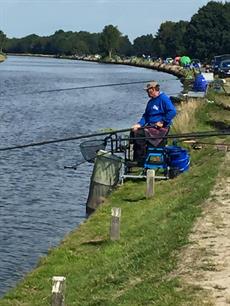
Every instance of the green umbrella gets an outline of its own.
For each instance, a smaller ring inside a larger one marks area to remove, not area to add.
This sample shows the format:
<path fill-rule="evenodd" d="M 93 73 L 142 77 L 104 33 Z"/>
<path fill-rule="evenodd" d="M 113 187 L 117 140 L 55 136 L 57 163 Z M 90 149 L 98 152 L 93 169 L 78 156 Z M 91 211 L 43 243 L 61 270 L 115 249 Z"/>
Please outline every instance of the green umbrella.
<path fill-rule="evenodd" d="M 184 66 L 191 63 L 191 61 L 190 57 L 186 56 L 182 56 L 180 59 L 180 63 L 183 67 Z"/>

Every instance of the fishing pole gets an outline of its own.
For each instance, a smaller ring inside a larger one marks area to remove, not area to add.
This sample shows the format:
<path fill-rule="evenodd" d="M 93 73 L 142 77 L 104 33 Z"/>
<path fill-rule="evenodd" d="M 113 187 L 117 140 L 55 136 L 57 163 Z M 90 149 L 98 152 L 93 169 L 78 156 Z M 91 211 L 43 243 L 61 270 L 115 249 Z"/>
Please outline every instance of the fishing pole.
<path fill-rule="evenodd" d="M 117 130 L 104 132 L 91 134 L 81 135 L 65 138 L 55 139 L 51 140 L 47 140 L 39 142 L 35 142 L 27 144 L 17 145 L 6 147 L 0 148 L 0 151 L 7 151 L 16 149 L 20 149 L 30 147 L 46 145 L 48 144 L 64 142 L 76 140 L 87 138 L 102 136 L 107 135 L 114 135 L 118 133 L 129 132 L 131 131 L 131 128 L 125 128 L 127 129 L 123 129 Z M 190 133 L 173 134 L 165 136 L 147 137 L 137 137 L 121 138 L 118 140 L 122 140 L 153 139 L 160 139 L 177 138 L 192 139 L 190 138 L 204 137 L 221 136 L 230 135 L 230 129 L 225 129 L 227 130 L 215 131 L 206 131 L 202 132 Z"/>
<path fill-rule="evenodd" d="M 78 163 L 72 166 L 64 166 L 64 169 L 70 169 L 77 170 L 78 167 L 83 164 L 87 162 L 86 160 L 83 161 Z"/>
<path fill-rule="evenodd" d="M 223 146 L 230 147 L 230 143 L 218 143 L 220 142 L 216 143 L 212 143 L 206 142 L 195 141 L 194 144 L 210 145 L 219 146 Z"/>
<path fill-rule="evenodd" d="M 6 151 L 10 150 L 19 149 L 36 146 L 40 146 L 55 143 L 64 142 L 76 140 L 86 138 L 101 136 L 108 135 L 108 134 L 112 135 L 118 133 L 126 132 L 131 130 L 130 128 L 123 129 L 117 130 L 104 132 L 91 134 L 81 135 L 65 138 L 55 139 L 51 140 L 47 140 L 39 142 L 37 142 L 26 144 L 12 146 L 1 148 L 0 147 L 0 151 Z"/>
<path fill-rule="evenodd" d="M 230 144 L 226 143 L 211 143 L 196 141 L 194 139 L 193 144 L 193 146 L 201 144 L 208 145 L 223 146 L 228 148 L 229 146 L 230 148 Z M 75 165 L 69 166 L 64 166 L 64 169 L 70 169 L 77 170 L 78 167 L 83 164 L 87 162 L 93 162 L 95 158 L 95 156 L 90 159 L 85 160 L 77 163 Z M 128 141 L 134 139 L 145 139 L 143 140 L 156 138 L 154 137 L 148 137 L 130 138 L 119 138 L 113 139 L 108 137 L 108 141 L 109 140 L 112 142 L 110 143 L 119 141 L 120 142 L 123 140 Z M 204 133 L 202 136 L 203 137 L 216 136 L 216 133 L 210 134 L 207 135 L 207 133 L 203 132 Z M 179 142 L 186 141 L 186 139 L 190 139 L 191 139 L 191 135 L 189 138 L 185 138 L 185 139 L 177 140 L 176 143 L 179 141 Z M 106 152 L 99 154 L 102 156 L 108 154 L 108 151 L 104 151 Z M 174 133 L 174 135 L 172 135 L 174 139 L 176 138 Z M 186 137 L 185 134 L 182 136 Z M 219 132 L 217 132 L 218 134 L 219 136 Z M 223 135 L 221 132 L 221 136 Z M 168 138 L 167 136 L 164 138 Z M 162 140 L 162 137 L 158 137 L 161 138 Z M 226 134 L 225 132 L 224 135 Z M 193 135 L 195 134 L 190 134 Z M 84 155 L 83 152 L 82 154 Z M 177 136 L 179 136 L 178 134 Z M 200 136 L 202 135 L 198 135 Z M 194 138 L 193 136 L 192 138 Z M 230 131 L 229 132 L 230 134 Z M 106 147 L 106 144 L 105 145 Z"/>
<path fill-rule="evenodd" d="M 56 89 L 44 90 L 29 92 L 21 93 L 19 94 L 7 95 L 12 97 L 13 96 L 30 95 L 46 93 L 59 92 L 77 90 L 90 89 L 95 88 L 99 88 L 116 86 L 120 86 L 138 84 L 151 82 L 153 80 L 143 80 L 141 81 L 126 82 L 120 83 L 114 83 L 104 84 L 92 85 L 73 87 Z M 160 80 L 158 82 L 164 82 L 167 80 Z M 174 78 L 172 79 L 169 80 L 178 80 L 178 78 Z M 0 93 L 0 95 L 3 95 L 3 93 Z M 168 79 L 167 81 L 169 81 Z"/>
<path fill-rule="evenodd" d="M 123 140 L 136 140 L 161 139 L 178 139 L 176 138 L 187 139 L 205 137 L 224 136 L 230 135 L 230 129 L 225 129 L 227 130 L 215 131 L 210 131 L 202 132 L 190 133 L 176 134 L 172 134 L 164 136 L 159 136 L 149 137 L 143 136 L 145 137 L 134 137 L 124 138 L 120 138 L 121 142 Z"/>

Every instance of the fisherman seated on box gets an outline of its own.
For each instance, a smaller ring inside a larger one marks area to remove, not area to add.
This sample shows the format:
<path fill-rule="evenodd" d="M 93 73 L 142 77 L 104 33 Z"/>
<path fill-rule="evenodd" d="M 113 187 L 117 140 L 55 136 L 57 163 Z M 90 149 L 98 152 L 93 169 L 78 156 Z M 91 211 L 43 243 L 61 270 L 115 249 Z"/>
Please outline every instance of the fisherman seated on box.
<path fill-rule="evenodd" d="M 140 166 L 142 166 L 144 162 L 146 155 L 146 149 L 148 144 L 157 147 L 162 143 L 162 138 L 168 134 L 171 123 L 176 114 L 176 110 L 173 104 L 168 96 L 164 93 L 160 91 L 160 85 L 155 81 L 151 81 L 153 82 L 148 83 L 144 89 L 146 90 L 150 99 L 147 104 L 145 111 L 142 117 L 137 124 L 133 125 L 130 137 L 132 138 L 145 137 L 153 137 L 150 139 L 134 139 L 133 143 L 134 147 L 134 161 L 137 161 Z"/>
<path fill-rule="evenodd" d="M 201 72 L 196 72 L 194 73 L 195 79 L 193 85 L 193 91 L 198 92 L 206 92 L 208 84 L 207 81 Z"/>

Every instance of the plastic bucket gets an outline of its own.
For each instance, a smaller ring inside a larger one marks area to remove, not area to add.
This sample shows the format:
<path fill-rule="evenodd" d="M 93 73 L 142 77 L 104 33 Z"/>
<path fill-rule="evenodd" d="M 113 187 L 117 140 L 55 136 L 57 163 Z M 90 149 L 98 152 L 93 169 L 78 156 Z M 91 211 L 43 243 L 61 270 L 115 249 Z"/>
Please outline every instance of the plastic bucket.
<path fill-rule="evenodd" d="M 179 170 L 179 172 L 183 172 L 189 169 L 190 161 L 190 157 L 187 150 L 183 148 L 176 146 L 168 146 L 166 148 L 168 159 L 167 163 L 168 163 L 169 168 Z"/>

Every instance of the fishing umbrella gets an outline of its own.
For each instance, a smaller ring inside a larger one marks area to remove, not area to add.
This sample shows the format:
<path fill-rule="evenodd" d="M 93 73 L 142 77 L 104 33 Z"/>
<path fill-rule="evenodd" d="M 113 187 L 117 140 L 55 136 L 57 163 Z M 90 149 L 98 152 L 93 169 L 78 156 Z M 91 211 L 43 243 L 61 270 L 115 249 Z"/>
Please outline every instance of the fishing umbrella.
<path fill-rule="evenodd" d="M 180 64 L 183 66 L 185 66 L 191 63 L 191 61 L 190 57 L 186 56 L 182 56 L 180 59 Z"/>
<path fill-rule="evenodd" d="M 174 64 L 179 64 L 180 60 L 180 56 L 176 56 L 174 59 Z"/>

